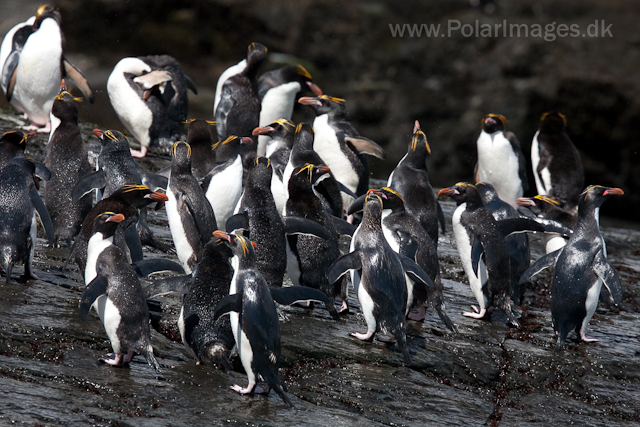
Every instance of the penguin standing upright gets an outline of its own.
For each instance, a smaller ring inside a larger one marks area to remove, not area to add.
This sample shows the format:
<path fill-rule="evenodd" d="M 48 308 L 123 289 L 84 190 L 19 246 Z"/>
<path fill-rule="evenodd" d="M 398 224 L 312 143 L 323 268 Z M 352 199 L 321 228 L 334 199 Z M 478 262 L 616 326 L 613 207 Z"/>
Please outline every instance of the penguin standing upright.
<path fill-rule="evenodd" d="M 253 394 L 257 381 L 263 380 L 268 384 L 264 392 L 268 393 L 272 387 L 288 406 L 293 406 L 278 376 L 278 368 L 281 348 L 279 322 L 275 305 L 266 282 L 256 267 L 253 243 L 243 236 L 217 231 L 213 235 L 226 241 L 234 255 L 232 261 L 234 272 L 229 291 L 230 295 L 221 301 L 215 311 L 215 319 L 228 312 L 231 312 L 231 323 L 240 359 L 248 377 L 248 385 L 244 388 L 236 384 L 230 388 L 241 394 Z"/>
<path fill-rule="evenodd" d="M 415 281 L 409 276 L 405 275 L 408 293 L 407 310 L 409 319 L 419 321 L 425 318 L 425 307 L 426 303 L 434 307 L 443 323 L 452 331 L 456 331 L 456 328 L 446 313 L 436 245 L 414 216 L 406 211 L 403 199 L 397 191 L 387 187 L 377 190 L 369 190 L 381 197 L 383 202 L 382 221 L 382 229 L 387 242 L 395 252 L 404 255 L 416 262 L 432 279 L 434 283 L 433 289 L 428 290 L 420 281 Z M 349 214 L 360 210 L 364 203 L 365 196 L 360 196 L 350 207 Z M 419 308 L 417 313 L 409 312 L 413 308 Z"/>
<path fill-rule="evenodd" d="M 215 214 L 216 220 L 220 227 L 224 227 L 229 217 L 233 214 L 242 193 L 243 174 L 244 170 L 241 153 L 244 147 L 253 142 L 251 138 L 247 137 L 239 137 L 232 135 L 223 140 L 217 142 L 212 147 L 215 153 L 216 163 L 204 178 L 202 187 L 204 188 L 206 197 L 212 207 Z"/>
<path fill-rule="evenodd" d="M 251 43 L 248 48 L 246 67 L 239 73 L 228 78 L 222 86 L 220 100 L 215 111 L 216 128 L 219 140 L 225 140 L 228 136 L 233 135 L 244 137 L 251 135 L 253 131 L 259 124 L 261 105 L 257 85 L 257 72 L 266 58 L 267 48 L 259 43 Z M 245 159 L 253 158 L 256 149 L 254 144 L 250 149 L 252 153 L 246 153 Z"/>
<path fill-rule="evenodd" d="M 579 339 L 585 342 L 599 341 L 586 336 L 586 328 L 597 307 L 602 284 L 609 290 L 609 301 L 616 306 L 621 302 L 623 292 L 618 274 L 607 259 L 607 251 L 599 226 L 599 211 L 603 203 L 611 196 L 619 196 L 624 194 L 621 189 L 593 185 L 587 188 L 580 196 L 578 208 L 578 219 L 573 233 L 565 246 L 540 258 L 523 275 L 520 281 L 525 281 L 545 268 L 555 266 L 551 286 L 551 310 L 554 329 L 558 337 L 556 351 L 562 348 L 569 332 L 574 330 Z"/>
<path fill-rule="evenodd" d="M 35 15 L 29 18 L 24 22 L 18 23 L 7 32 L 0 46 L 0 85 L 4 93 L 8 92 L 4 81 L 1 77 L 4 66 L 9 55 L 13 49 L 14 41 L 14 36 L 21 28 L 28 26 L 33 26 L 36 18 Z M 21 112 L 24 113 L 24 109 L 20 104 L 18 99 L 13 98 L 12 105 Z M 24 34 L 18 38 L 23 38 L 29 34 Z M 19 40 L 15 41 L 20 44 Z"/>
<path fill-rule="evenodd" d="M 214 212 L 197 180 L 193 176 L 191 170 L 191 150 L 189 144 L 182 142 L 176 142 L 172 150 L 172 158 L 171 173 L 167 189 L 168 200 L 166 206 L 170 229 L 179 259 L 186 273 L 190 273 L 201 257 L 204 246 L 217 226 Z"/>
<path fill-rule="evenodd" d="M 542 115 L 540 127 L 534 136 L 531 148 L 531 161 L 538 194 L 556 198 L 560 201 L 562 207 L 570 211 L 576 211 L 580 194 L 584 186 L 584 170 L 579 153 L 566 132 L 566 117 L 558 112 L 549 112 Z"/>
<path fill-rule="evenodd" d="M 328 173 L 330 169 L 326 166 L 318 167 L 311 164 L 295 167 L 289 183 L 289 196 L 285 208 L 285 217 L 299 217 L 316 222 L 325 228 L 329 233 L 329 238 L 325 239 L 311 235 L 288 235 L 287 274 L 294 284 L 318 289 L 325 293 L 331 302 L 328 309 L 335 318 L 336 314 L 333 302 L 335 297 L 340 296 L 343 300 L 343 309 L 346 309 L 346 297 L 340 284 L 335 285 L 327 279 L 328 270 L 332 263 L 340 256 L 339 241 L 340 234 L 353 234 L 353 229 L 347 232 L 344 221 L 325 212 L 319 198 L 313 193 L 312 182 L 317 175 Z"/>
<path fill-rule="evenodd" d="M 54 101 L 51 113 L 52 129 L 46 149 L 46 155 L 45 164 L 51 173 L 51 179 L 46 182 L 44 190 L 44 200 L 54 225 L 56 245 L 64 240 L 70 247 L 72 238 L 77 235 L 84 219 L 91 209 L 91 195 L 86 195 L 75 202 L 72 198 L 72 193 L 75 186 L 82 177 L 91 173 L 91 167 L 88 161 L 87 151 L 78 126 L 78 110 L 76 104 L 79 100 L 69 93 L 63 79 L 60 92 Z"/>
<path fill-rule="evenodd" d="M 273 173 L 271 184 L 271 189 L 278 212 L 282 213 L 286 200 L 286 190 L 284 182 L 284 176 L 285 170 L 289 162 L 291 150 L 294 143 L 295 127 L 292 123 L 285 119 L 280 119 L 268 125 L 256 128 L 252 133 L 259 136 L 266 136 L 270 138 L 267 154 L 271 162 Z"/>
<path fill-rule="evenodd" d="M 315 111 L 316 117 L 313 123 L 315 134 L 313 149 L 319 154 L 323 161 L 331 170 L 337 181 L 341 183 L 358 196 L 363 194 L 369 189 L 369 166 L 366 154 L 372 155 L 381 159 L 385 159 L 384 150 L 374 142 L 359 135 L 347 119 L 347 112 L 344 99 L 323 95 L 318 97 L 302 97 L 297 102 L 309 106 Z M 343 193 L 343 204 L 346 208 L 352 198 Z"/>
<path fill-rule="evenodd" d="M 519 284 L 519 277 L 526 271 L 530 265 L 530 254 L 528 237 L 526 234 L 519 233 L 506 236 L 504 240 L 507 246 L 510 259 L 511 278 L 510 282 L 511 286 L 511 299 L 515 304 L 520 305 L 523 301 L 526 288 L 525 284 Z M 496 221 L 508 218 L 519 218 L 520 216 L 516 210 L 508 203 L 500 198 L 496 190 L 492 184 L 481 182 L 476 184 L 476 186 L 484 204 Z"/>
<path fill-rule="evenodd" d="M 213 136 L 211 128 L 216 122 L 200 119 L 188 120 L 189 125 L 187 135 L 187 142 L 191 148 L 192 152 L 192 162 L 191 166 L 193 175 L 198 181 L 202 181 L 209 172 L 216 164 L 215 156 L 212 149 L 213 143 Z"/>
<path fill-rule="evenodd" d="M 572 229 L 574 228 L 577 220 L 577 211 L 568 211 L 560 207 L 560 202 L 556 199 L 547 196 L 537 195 L 532 198 L 519 198 L 517 201 L 518 205 L 526 208 L 538 218 L 544 218 L 557 221 L 562 224 Z M 551 253 L 562 247 L 566 244 L 566 239 L 562 236 L 558 234 L 545 234 L 543 237 L 546 253 Z"/>
<path fill-rule="evenodd" d="M 413 134 L 407 153 L 399 162 L 388 178 L 387 186 L 398 192 L 404 200 L 406 210 L 416 218 L 427 232 L 437 247 L 438 237 L 438 222 L 440 222 L 444 233 L 444 216 L 430 183 L 426 163 L 426 158 L 432 152 L 426 137 L 417 120 L 414 125 Z"/>
<path fill-rule="evenodd" d="M 350 270 L 359 270 L 360 281 L 354 290 L 360 302 L 363 314 L 367 324 L 366 334 L 356 333 L 349 334 L 361 340 L 371 341 L 378 331 L 391 333 L 395 338 L 407 364 L 411 364 L 411 358 L 407 347 L 405 317 L 408 294 L 405 282 L 405 271 L 428 286 L 433 286 L 432 281 L 420 267 L 408 258 L 394 252 L 387 242 L 381 226 L 383 206 L 381 197 L 373 192 L 369 192 L 365 201 L 363 218 L 353 238 L 352 251 L 336 260 L 330 268 L 328 280 L 332 283 Z"/>
<path fill-rule="evenodd" d="M 45 229 L 50 244 L 53 244 L 54 236 L 53 226 L 45 205 L 37 191 L 35 183 L 35 164 L 28 158 L 20 156 L 14 158 L 0 170 L 0 238 L 0 266 L 6 276 L 6 282 L 10 283 L 12 270 L 15 263 L 24 263 L 24 271 L 22 279 L 38 279 L 33 271 L 32 262 L 35 248 L 37 227 L 35 213 L 37 212 Z"/>
<path fill-rule="evenodd" d="M 65 40 L 60 27 L 61 21 L 61 14 L 50 5 L 43 5 L 38 8 L 33 25 L 25 25 L 12 33 L 11 51 L 4 62 L 1 76 L 2 86 L 8 101 L 15 104 L 17 109 L 24 112 L 31 122 L 30 129 L 48 133 L 50 129 L 49 115 L 55 96 L 57 95 L 61 80 L 65 76 L 74 81 L 89 100 L 93 102 L 93 94 L 91 88 L 80 71 L 64 57 Z"/>
<path fill-rule="evenodd" d="M 311 74 L 301 65 L 296 66 L 287 66 L 264 73 L 258 79 L 258 93 L 261 103 L 261 107 L 259 123 L 261 127 L 281 119 L 291 120 L 296 97 L 298 93 L 309 89 L 316 96 L 322 96 L 322 91 L 312 80 Z M 271 145 L 276 141 L 271 141 L 267 135 L 260 135 L 258 138 L 257 155 L 261 156 L 265 156 L 269 157 L 272 150 L 267 147 Z"/>
<path fill-rule="evenodd" d="M 100 360 L 110 365 L 119 366 L 129 364 L 137 350 L 145 356 L 148 363 L 158 371 L 159 365 L 153 353 L 153 349 L 150 342 L 149 313 L 145 297 L 134 269 L 128 263 L 125 253 L 117 246 L 113 244 L 113 236 L 119 223 L 124 220 L 124 215 L 111 212 L 104 212 L 95 219 L 93 225 L 93 233 L 88 246 L 88 258 L 85 273 L 86 286 L 79 303 L 80 318 L 85 321 L 92 305 L 100 318 L 111 343 L 114 354 Z"/>
<path fill-rule="evenodd" d="M 127 129 L 140 144 L 140 150 L 130 150 L 133 157 L 144 157 L 150 147 L 170 144 L 181 137 L 181 121 L 186 120 L 188 105 L 187 88 L 197 93 L 194 83 L 183 71 L 177 60 L 167 55 L 153 55 L 142 57 L 129 57 L 121 59 L 114 68 L 107 81 L 107 89 L 111 103 L 118 117 Z"/>
<path fill-rule="evenodd" d="M 513 132 L 505 131 L 507 119 L 501 115 L 489 114 L 482 120 L 482 129 L 477 141 L 477 153 L 478 159 L 476 167 L 476 181 L 492 184 L 497 192 L 499 198 L 508 203 L 515 208 L 517 198 L 522 196 L 528 188 L 528 183 L 526 175 L 526 163 L 517 138 Z"/>

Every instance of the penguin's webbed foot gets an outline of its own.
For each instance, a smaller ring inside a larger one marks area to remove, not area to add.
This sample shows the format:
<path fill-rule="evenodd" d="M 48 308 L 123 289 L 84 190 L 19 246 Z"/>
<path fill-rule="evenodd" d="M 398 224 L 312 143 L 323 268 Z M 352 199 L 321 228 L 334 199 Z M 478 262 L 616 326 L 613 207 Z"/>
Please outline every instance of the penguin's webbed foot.
<path fill-rule="evenodd" d="M 51 124 L 49 121 L 43 126 L 31 121 L 31 124 L 29 125 L 24 126 L 20 126 L 21 129 L 27 131 L 35 131 L 39 133 L 49 133 L 51 130 Z"/>
<path fill-rule="evenodd" d="M 124 367 L 129 365 L 125 364 L 123 358 L 123 354 L 121 353 L 113 354 L 115 353 L 111 353 L 104 357 L 99 359 L 100 362 L 111 366 L 118 367 Z"/>
<path fill-rule="evenodd" d="M 238 385 L 234 385 L 230 387 L 233 390 L 238 393 L 243 395 L 252 394 L 254 393 L 255 385 L 256 384 L 253 384 L 249 383 L 246 388 L 242 388 L 242 387 Z"/>
<path fill-rule="evenodd" d="M 588 337 L 585 335 L 584 331 L 581 331 L 580 334 L 580 340 L 586 343 L 599 342 L 599 339 Z"/>
<path fill-rule="evenodd" d="M 350 336 L 354 337 L 362 341 L 365 341 L 370 342 L 373 340 L 375 332 L 373 331 L 369 331 L 365 334 L 358 333 L 356 332 L 350 333 Z"/>
<path fill-rule="evenodd" d="M 349 314 L 349 307 L 348 303 L 346 299 L 343 299 L 339 310 L 338 311 L 339 314 Z"/>
<path fill-rule="evenodd" d="M 146 156 L 148 149 L 149 148 L 145 146 L 141 146 L 141 149 L 139 150 L 130 149 L 131 155 L 132 157 L 137 158 L 143 158 Z"/>
<path fill-rule="evenodd" d="M 478 306 L 472 305 L 471 308 L 475 311 L 473 312 L 463 312 L 462 315 L 466 317 L 472 317 L 470 318 L 480 319 L 484 318 L 487 312 L 488 311 L 484 308 L 479 308 Z"/>
<path fill-rule="evenodd" d="M 262 395 L 267 395 L 269 394 L 271 389 L 269 385 L 267 384 L 263 386 L 256 386 L 254 389 L 254 393 Z"/>
<path fill-rule="evenodd" d="M 394 336 L 388 336 L 381 335 L 377 336 L 377 338 L 380 342 L 387 344 L 394 344 L 397 342 L 397 338 Z"/>

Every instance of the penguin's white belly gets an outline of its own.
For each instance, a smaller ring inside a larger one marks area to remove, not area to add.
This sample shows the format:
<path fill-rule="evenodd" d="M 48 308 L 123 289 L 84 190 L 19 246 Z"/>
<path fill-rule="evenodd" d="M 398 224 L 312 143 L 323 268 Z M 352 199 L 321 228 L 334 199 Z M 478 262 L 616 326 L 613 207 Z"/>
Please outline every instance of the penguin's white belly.
<path fill-rule="evenodd" d="M 328 125 L 328 115 L 325 114 L 317 117 L 314 121 L 313 126 L 315 132 L 314 149 L 330 169 L 337 180 L 355 193 L 359 183 L 359 178 L 354 167 L 342 151 L 338 140 L 334 130 Z M 342 193 L 343 204 L 346 208 L 349 204 L 351 197 Z"/>
<path fill-rule="evenodd" d="M 259 126 L 266 126 L 282 118 L 289 120 L 291 119 L 295 101 L 295 96 L 301 89 L 299 82 L 290 82 L 270 89 L 265 95 L 262 101 L 259 122 Z M 267 143 L 271 138 L 265 135 L 259 135 L 258 140 L 257 154 L 260 156 L 271 155 L 266 152 Z"/>
<path fill-rule="evenodd" d="M 241 157 L 238 155 L 232 164 L 212 177 L 206 192 L 206 197 L 213 209 L 217 224 L 220 229 L 224 229 L 228 218 L 232 215 L 242 193 L 242 187 L 243 169 Z"/>
<path fill-rule="evenodd" d="M 531 149 L 531 157 L 532 167 L 537 193 L 540 195 L 548 195 L 551 190 L 551 185 L 550 174 L 548 168 L 544 168 L 540 173 L 537 172 L 540 161 L 540 157 L 539 150 L 540 149 L 538 139 L 539 131 L 537 131 L 533 139 Z"/>
<path fill-rule="evenodd" d="M 367 278 L 366 276 L 362 276 L 360 285 L 358 288 L 358 292 L 357 296 L 360 303 L 362 312 L 366 322 L 367 326 L 369 332 L 376 332 L 377 328 L 377 321 L 375 317 L 373 312 L 374 308 L 374 302 L 369 294 L 366 289 L 368 285 Z"/>
<path fill-rule="evenodd" d="M 485 296 L 482 291 L 482 286 L 487 280 L 487 276 L 486 267 L 481 258 L 478 268 L 479 277 L 474 274 L 471 259 L 471 243 L 466 230 L 460 222 L 460 217 L 466 208 L 466 203 L 463 203 L 455 209 L 452 219 L 452 224 L 457 248 L 463 267 L 468 278 L 471 290 L 479 304 L 481 308 L 486 308 L 488 303 Z"/>
<path fill-rule="evenodd" d="M 194 251 L 187 238 L 177 205 L 177 200 L 169 184 L 166 193 L 168 199 L 165 205 L 170 229 L 175 248 L 179 259 L 187 275 L 192 271 L 188 264 L 188 260 L 193 256 Z"/>
<path fill-rule="evenodd" d="M 357 296 L 359 291 L 359 287 L 361 280 L 360 273 L 356 270 L 351 269 L 349 272 L 354 292 Z M 351 253 L 354 252 L 356 238 L 360 230 L 361 224 L 359 224 L 353 234 L 351 239 L 349 252 Z"/>
<path fill-rule="evenodd" d="M 290 279 L 295 286 L 300 286 L 300 281 L 301 273 L 298 260 L 295 254 L 291 249 L 287 240 L 286 246 L 287 266 L 286 265 L 287 274 Z"/>
<path fill-rule="evenodd" d="M 9 30 L 5 36 L 0 47 L 0 76 L 4 67 L 5 63 L 8 57 L 12 50 L 13 42 L 13 38 L 16 32 L 20 29 L 27 25 L 32 25 L 35 21 L 35 16 L 31 16 L 26 22 L 19 23 Z M 12 105 L 20 111 L 24 112 L 24 109 L 18 99 L 14 97 L 11 102 Z M 2 84 L 2 90 L 6 93 L 7 89 L 6 85 Z"/>
<path fill-rule="evenodd" d="M 186 340 L 185 333 L 184 312 L 184 307 L 181 307 L 180 313 L 178 319 L 177 324 L 182 341 L 184 345 L 188 347 L 188 344 Z"/>
<path fill-rule="evenodd" d="M 213 116 L 215 118 L 217 106 L 220 100 L 223 86 L 226 81 L 231 77 L 243 71 L 246 67 L 246 59 L 244 59 L 236 64 L 226 69 L 220 76 L 217 82 L 216 86 L 216 90 L 214 98 Z"/>
<path fill-rule="evenodd" d="M 96 300 L 95 305 L 98 305 L 96 310 L 105 328 L 105 330 L 111 342 L 114 353 L 122 353 L 120 342 L 117 335 L 117 330 L 120 324 L 121 316 L 119 311 L 107 295 L 102 295 Z"/>
<path fill-rule="evenodd" d="M 61 123 L 60 118 L 56 117 L 51 111 L 50 116 L 51 127 L 47 144 L 50 143 L 50 142 L 56 131 Z"/>
<path fill-rule="evenodd" d="M 277 175 L 273 171 L 271 182 L 271 192 L 273 196 L 278 213 L 282 214 L 285 207 L 287 198 L 284 187 L 283 183 Z"/>
<path fill-rule="evenodd" d="M 478 181 L 491 183 L 495 188 L 500 198 L 515 207 L 517 197 L 522 197 L 523 193 L 522 186 L 519 175 L 519 164 L 517 155 L 514 152 L 508 139 L 500 132 L 493 135 L 482 132 L 477 142 L 478 160 Z"/>
<path fill-rule="evenodd" d="M 239 355 L 244 369 L 245 369 L 248 379 L 249 384 L 253 384 L 256 382 L 256 378 L 252 368 L 253 355 L 253 351 L 249 340 L 244 331 L 241 331 L 240 337 L 241 337 L 240 343 L 237 343 Z"/>
<path fill-rule="evenodd" d="M 118 117 L 135 139 L 139 141 L 142 146 L 149 146 L 151 142 L 149 132 L 153 119 L 153 114 L 144 101 L 134 90 L 124 76 L 123 73 L 129 71 L 123 68 L 126 64 L 121 61 L 130 60 L 135 60 L 142 63 L 138 65 L 150 72 L 150 67 L 141 61 L 134 58 L 125 58 L 118 63 L 109 77 L 107 84 L 107 89 L 110 101 Z"/>
<path fill-rule="evenodd" d="M 543 234 L 543 238 L 545 245 L 545 253 L 547 254 L 555 251 L 565 246 L 567 242 L 567 240 L 558 234 L 547 234 Z"/>
<path fill-rule="evenodd" d="M 85 277 L 85 285 L 88 285 L 97 275 L 97 270 L 96 266 L 99 255 L 109 246 L 113 244 L 112 241 L 113 238 L 104 239 L 102 233 L 95 233 L 89 240 L 87 247 L 87 256 L 84 275 Z"/>
<path fill-rule="evenodd" d="M 288 184 L 289 182 L 294 169 L 293 165 L 292 164 L 290 160 L 287 164 L 283 173 L 283 178 L 282 185 L 285 196 L 285 200 L 286 198 L 287 200 L 289 196 L 288 189 Z M 284 208 L 283 206 L 283 210 L 281 212 L 283 216 L 285 215 Z M 286 200 L 285 201 L 286 204 Z"/>
<path fill-rule="evenodd" d="M 16 84 L 13 96 L 24 110 L 33 122 L 42 125 L 47 124 L 54 98 L 58 94 L 62 75 L 61 67 L 62 47 L 61 33 L 58 24 L 52 19 L 45 19 L 39 29 L 30 35 L 26 42 L 20 55 L 20 59 L 16 71 Z"/>
<path fill-rule="evenodd" d="M 586 314 L 581 326 L 581 330 L 584 334 L 586 330 L 588 324 L 595 312 L 599 301 L 599 297 L 601 289 L 603 283 L 601 279 L 598 278 L 592 285 L 589 289 L 587 295 L 585 303 Z"/>

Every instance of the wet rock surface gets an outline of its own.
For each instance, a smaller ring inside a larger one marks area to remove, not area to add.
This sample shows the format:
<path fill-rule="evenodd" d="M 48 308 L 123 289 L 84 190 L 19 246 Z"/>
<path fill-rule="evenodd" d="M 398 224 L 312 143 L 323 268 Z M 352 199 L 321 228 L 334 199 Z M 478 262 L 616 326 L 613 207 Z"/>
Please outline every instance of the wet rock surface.
<path fill-rule="evenodd" d="M 112 350 L 104 329 L 94 312 L 84 323 L 79 320 L 77 306 L 84 283 L 74 264 L 65 274 L 60 271 L 69 251 L 45 246 L 45 239 L 38 238 L 34 268 L 40 279 L 21 284 L 0 285 L 0 425 L 14 421 L 34 425 L 205 425 L 212 424 L 249 425 L 356 426 L 385 425 L 488 425 L 571 424 L 594 426 L 640 424 L 640 251 L 640 231 L 604 227 L 609 257 L 623 281 L 624 297 L 621 310 L 611 310 L 602 302 L 588 329 L 599 344 L 568 343 L 560 354 L 553 353 L 555 342 L 549 310 L 549 273 L 544 274 L 527 289 L 519 330 L 506 327 L 503 314 L 495 311 L 492 321 L 479 321 L 460 316 L 475 301 L 468 286 L 454 246 L 450 223 L 453 203 L 442 202 L 448 224 L 447 234 L 439 238 L 439 254 L 448 312 L 460 333 L 450 333 L 431 310 L 423 323 L 409 322 L 407 330 L 413 365 L 404 367 L 399 349 L 376 341 L 370 344 L 349 337 L 348 333 L 367 329 L 354 294 L 350 291 L 351 314 L 336 324 L 323 309 L 285 308 L 286 320 L 281 323 L 283 348 L 280 375 L 296 408 L 288 410 L 278 396 L 239 396 L 228 388 L 235 383 L 245 386 L 247 377 L 237 363 L 238 371 L 226 374 L 212 366 L 198 366 L 179 338 L 176 325 L 180 298 L 171 297 L 158 298 L 164 309 L 159 331 L 152 331 L 152 342 L 162 369 L 158 374 L 138 355 L 128 369 L 114 369 L 100 364 L 97 359 Z M 165 211 L 150 212 L 149 225 L 162 242 L 171 243 Z M 37 135 L 27 153 L 40 160 L 47 135 Z M 13 128 L 14 113 L 0 110 L 0 133 Z M 98 141 L 90 135 L 95 125 L 84 124 L 83 129 L 89 150 L 98 150 Z M 151 157 L 143 162 L 144 169 L 156 170 L 166 165 L 166 160 Z M 533 236 L 533 259 L 539 257 L 542 249 L 540 239 Z M 148 257 L 172 258 L 176 256 L 146 248 Z M 15 267 L 14 277 L 23 271 L 21 266 Z"/>

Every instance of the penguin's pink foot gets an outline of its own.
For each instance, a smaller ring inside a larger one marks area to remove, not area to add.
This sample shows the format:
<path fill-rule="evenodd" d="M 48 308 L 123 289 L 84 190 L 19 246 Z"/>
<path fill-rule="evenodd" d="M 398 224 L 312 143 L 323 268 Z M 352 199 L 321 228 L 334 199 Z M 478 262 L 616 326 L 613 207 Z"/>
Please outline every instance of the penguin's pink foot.
<path fill-rule="evenodd" d="M 148 151 L 148 147 L 144 146 L 141 146 L 141 149 L 139 150 L 130 149 L 131 153 L 131 156 L 135 158 L 144 158 L 146 155 Z"/>
<path fill-rule="evenodd" d="M 255 384 L 252 384 L 250 382 L 246 388 L 242 388 L 242 387 L 238 385 L 234 385 L 230 387 L 231 389 L 240 394 L 244 395 L 248 394 L 252 394 L 255 388 Z"/>
<path fill-rule="evenodd" d="M 349 309 L 348 303 L 346 299 L 343 299 L 341 306 L 338 312 L 340 314 L 344 313 L 348 315 Z"/>
<path fill-rule="evenodd" d="M 580 334 L 580 339 L 584 342 L 588 343 L 595 342 L 599 342 L 599 339 L 587 337 L 584 332 L 585 331 L 581 331 Z"/>
<path fill-rule="evenodd" d="M 426 315 L 426 308 L 422 305 L 418 310 L 417 312 L 409 312 L 407 316 L 409 320 L 418 321 L 422 321 L 425 319 Z"/>
<path fill-rule="evenodd" d="M 358 333 L 356 332 L 350 333 L 350 337 L 351 336 L 363 341 L 372 341 L 375 332 L 371 331 L 369 331 L 365 334 Z"/>
<path fill-rule="evenodd" d="M 122 353 L 116 353 L 118 354 L 111 353 L 104 357 L 99 359 L 100 362 L 107 364 L 111 366 L 122 366 L 124 365 L 123 361 L 123 357 Z"/>
<path fill-rule="evenodd" d="M 475 312 L 463 312 L 462 315 L 466 317 L 476 318 L 477 319 L 483 319 L 486 313 L 486 309 L 485 308 L 479 309 L 477 306 L 473 305 L 471 306 L 474 311 Z"/>
<path fill-rule="evenodd" d="M 127 354 L 127 355 L 124 356 L 123 361 L 124 364 L 128 364 L 132 359 L 134 355 L 134 351 L 133 350 L 129 350 Z"/>
<path fill-rule="evenodd" d="M 20 128 L 26 131 L 35 131 L 39 133 L 49 133 L 51 130 L 51 124 L 52 123 L 48 122 L 43 126 L 33 122 L 31 122 L 31 124 L 27 126 L 21 126 Z"/>

